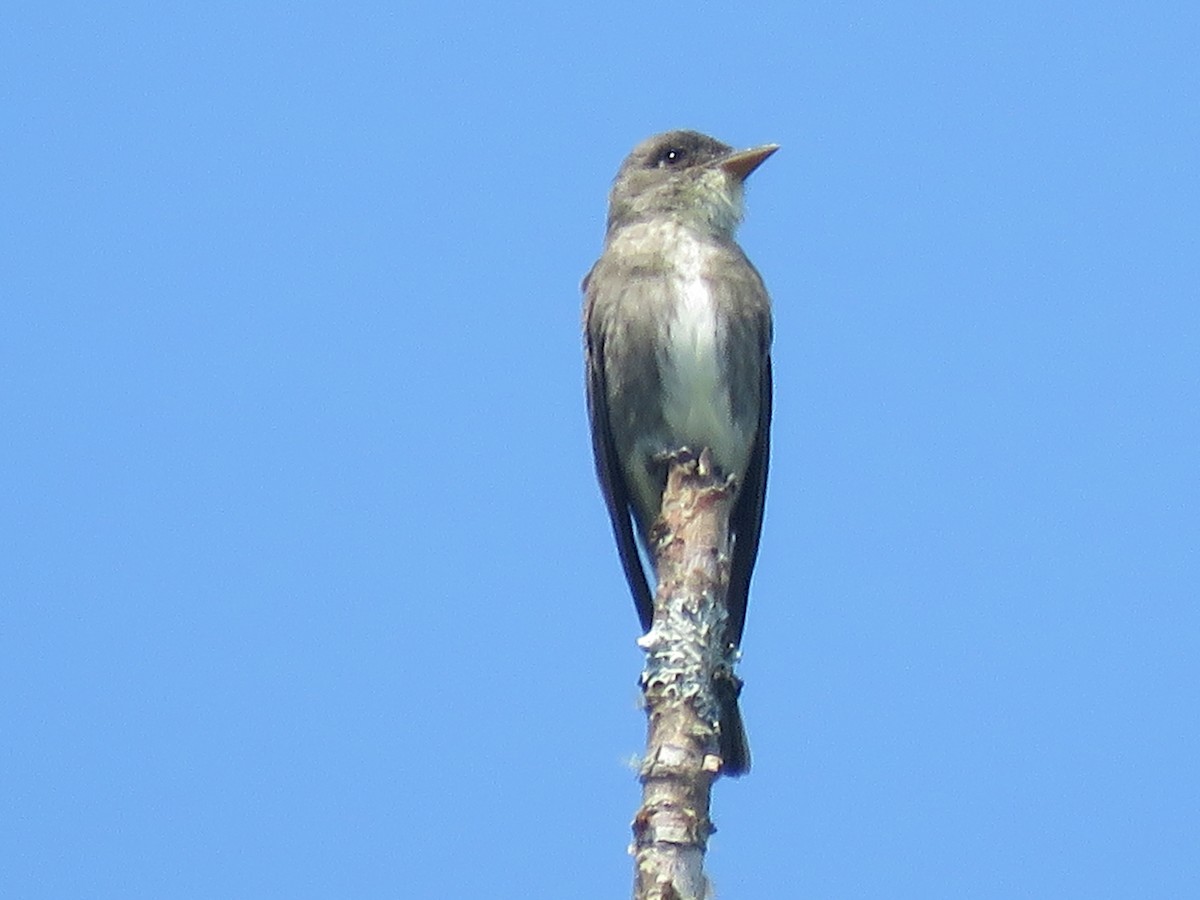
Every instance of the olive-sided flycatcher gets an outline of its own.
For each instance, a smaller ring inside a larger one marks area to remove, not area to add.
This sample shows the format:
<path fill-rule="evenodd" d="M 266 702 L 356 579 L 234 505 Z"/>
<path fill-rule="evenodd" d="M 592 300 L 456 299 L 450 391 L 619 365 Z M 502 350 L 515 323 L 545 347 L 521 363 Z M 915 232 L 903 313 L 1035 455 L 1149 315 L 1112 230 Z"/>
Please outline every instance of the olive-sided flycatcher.
<path fill-rule="evenodd" d="M 622 564 L 644 629 L 651 628 L 654 601 L 635 541 L 635 529 L 649 555 L 649 531 L 659 515 L 666 477 L 665 455 L 686 448 L 697 454 L 706 447 L 720 473 L 734 478 L 737 490 L 729 524 L 732 541 L 727 641 L 740 646 L 752 571 L 758 551 L 767 478 L 772 389 L 770 359 L 772 328 L 770 301 L 760 276 L 733 238 L 743 213 L 743 180 L 778 148 L 774 144 L 741 151 L 694 131 L 671 131 L 639 143 L 621 166 L 611 190 L 604 251 L 584 281 L 588 397 L 595 462 Z M 719 739 L 725 774 L 740 775 L 749 769 L 749 751 L 737 705 L 737 688 L 732 682 L 717 688 L 720 705 Z"/>

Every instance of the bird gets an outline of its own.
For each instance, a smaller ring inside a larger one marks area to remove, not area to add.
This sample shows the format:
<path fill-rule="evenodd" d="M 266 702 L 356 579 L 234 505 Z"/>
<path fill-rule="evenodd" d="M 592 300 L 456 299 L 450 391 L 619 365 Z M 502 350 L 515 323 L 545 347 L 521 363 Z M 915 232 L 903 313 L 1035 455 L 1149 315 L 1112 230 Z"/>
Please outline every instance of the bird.
<path fill-rule="evenodd" d="M 768 144 L 741 151 L 695 130 L 672 130 L 639 142 L 621 165 L 611 187 L 603 251 L 583 281 L 587 397 L 595 466 L 621 561 L 643 630 L 651 630 L 654 598 L 638 548 L 638 540 L 652 562 L 650 531 L 660 513 L 669 455 L 685 449 L 698 454 L 707 449 L 717 472 L 732 479 L 735 492 L 729 520 L 731 548 L 726 647 L 736 651 L 742 641 L 750 582 L 759 549 L 767 482 L 772 404 L 771 344 L 773 331 L 771 302 L 762 278 L 734 238 L 743 214 L 744 182 L 779 146 Z M 724 774 L 737 776 L 749 771 L 750 755 L 738 704 L 741 683 L 730 675 L 715 687 L 719 705 L 718 740 Z"/>

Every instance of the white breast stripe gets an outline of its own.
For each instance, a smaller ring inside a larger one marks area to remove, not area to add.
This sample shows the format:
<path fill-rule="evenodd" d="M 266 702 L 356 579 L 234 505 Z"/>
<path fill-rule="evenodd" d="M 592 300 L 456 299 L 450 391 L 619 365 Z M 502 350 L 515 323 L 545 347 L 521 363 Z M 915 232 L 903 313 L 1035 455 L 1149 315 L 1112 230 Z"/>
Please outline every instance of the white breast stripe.
<path fill-rule="evenodd" d="M 661 360 L 665 404 L 664 413 L 669 433 L 696 451 L 706 446 L 712 451 L 719 466 L 729 474 L 740 475 L 746 464 L 749 450 L 747 436 L 734 427 L 728 391 L 719 388 L 725 381 L 724 366 L 725 325 L 718 313 L 709 285 L 704 277 L 709 247 L 682 228 L 674 236 L 678 244 L 669 256 L 677 262 L 671 291 L 675 300 L 665 358 Z"/>

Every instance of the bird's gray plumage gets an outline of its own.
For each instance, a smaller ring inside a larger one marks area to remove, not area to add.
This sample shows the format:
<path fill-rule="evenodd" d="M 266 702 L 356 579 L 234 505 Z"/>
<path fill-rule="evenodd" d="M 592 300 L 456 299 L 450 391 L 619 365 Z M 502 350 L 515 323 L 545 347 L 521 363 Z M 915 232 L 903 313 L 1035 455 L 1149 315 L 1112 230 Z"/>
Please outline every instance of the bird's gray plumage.
<path fill-rule="evenodd" d="M 638 145 L 622 165 L 612 188 L 604 252 L 584 281 L 588 400 L 596 466 L 620 555 L 643 628 L 651 628 L 653 597 L 637 548 L 637 538 L 647 546 L 649 531 L 659 514 L 666 477 L 663 455 L 686 447 L 696 453 L 707 447 L 720 472 L 734 477 L 738 489 L 730 522 L 733 545 L 728 600 L 728 642 L 739 646 L 744 626 L 747 597 L 761 530 L 768 463 L 771 408 L 771 310 L 762 279 L 732 237 L 741 215 L 742 181 L 775 147 L 735 153 L 731 147 L 696 132 L 680 131 L 658 135 Z M 750 763 L 733 691 L 722 717 L 722 749 L 730 775 L 745 771 Z"/>

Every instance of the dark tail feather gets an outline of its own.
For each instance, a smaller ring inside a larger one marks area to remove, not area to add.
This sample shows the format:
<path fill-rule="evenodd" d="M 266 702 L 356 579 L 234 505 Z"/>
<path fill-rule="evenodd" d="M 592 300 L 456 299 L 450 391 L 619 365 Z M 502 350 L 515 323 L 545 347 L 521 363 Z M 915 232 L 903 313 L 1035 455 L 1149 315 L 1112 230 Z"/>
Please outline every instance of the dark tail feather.
<path fill-rule="evenodd" d="M 720 774 L 733 777 L 737 777 L 748 773 L 750 769 L 750 751 L 738 703 L 738 699 L 742 688 L 742 682 L 730 673 L 717 674 L 714 684 L 714 689 L 719 706 L 719 726 L 718 743 L 723 762 Z"/>

